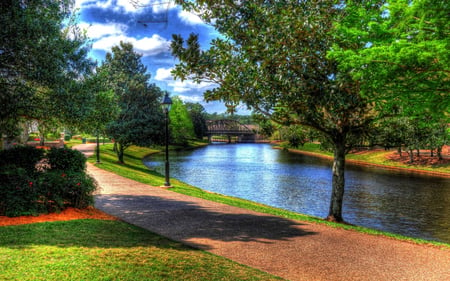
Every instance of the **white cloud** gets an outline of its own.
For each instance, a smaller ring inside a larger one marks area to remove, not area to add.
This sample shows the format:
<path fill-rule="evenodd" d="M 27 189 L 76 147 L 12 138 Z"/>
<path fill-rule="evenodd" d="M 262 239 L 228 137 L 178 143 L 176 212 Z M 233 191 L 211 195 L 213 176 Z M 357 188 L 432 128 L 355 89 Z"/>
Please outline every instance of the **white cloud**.
<path fill-rule="evenodd" d="M 145 56 L 151 56 L 159 54 L 165 52 L 169 51 L 170 46 L 170 42 L 159 35 L 155 34 L 151 37 L 145 37 L 141 39 L 130 37 L 123 35 L 115 35 L 104 37 L 93 43 L 93 49 L 98 49 L 106 51 L 110 51 L 113 46 L 118 45 L 120 41 L 132 43 L 135 51 Z"/>
<path fill-rule="evenodd" d="M 151 7 L 154 13 L 167 12 L 168 9 L 172 9 L 176 6 L 174 1 L 162 0 L 116 0 L 118 1 L 110 0 L 105 1 L 87 0 L 75 0 L 75 8 L 95 8 L 108 9 L 113 10 L 117 12 L 122 10 L 128 13 L 139 13 L 145 8 Z"/>
<path fill-rule="evenodd" d="M 192 13 L 183 10 L 179 12 L 179 15 L 178 15 L 181 21 L 189 25 L 193 25 L 204 24 L 200 17 Z"/>
<path fill-rule="evenodd" d="M 200 103 L 204 101 L 202 96 L 201 95 L 191 96 L 182 95 L 178 95 L 178 96 L 183 102 Z"/>
<path fill-rule="evenodd" d="M 156 74 L 154 79 L 158 81 L 172 81 L 174 80 L 172 74 L 171 75 L 172 68 L 159 68 L 158 70 L 157 68 Z"/>
<path fill-rule="evenodd" d="M 179 93 L 187 92 L 192 91 L 197 91 L 202 92 L 213 88 L 217 86 L 213 83 L 209 83 L 203 82 L 199 84 L 191 80 L 186 80 L 184 81 L 174 81 L 173 83 L 169 83 L 169 86 L 173 87 L 173 91 Z"/>
<path fill-rule="evenodd" d="M 87 36 L 92 39 L 97 39 L 108 36 L 116 35 L 124 35 L 128 27 L 124 24 L 116 23 L 104 24 L 96 23 L 90 24 L 83 22 L 77 25 L 79 26 L 79 27 L 87 32 Z"/>

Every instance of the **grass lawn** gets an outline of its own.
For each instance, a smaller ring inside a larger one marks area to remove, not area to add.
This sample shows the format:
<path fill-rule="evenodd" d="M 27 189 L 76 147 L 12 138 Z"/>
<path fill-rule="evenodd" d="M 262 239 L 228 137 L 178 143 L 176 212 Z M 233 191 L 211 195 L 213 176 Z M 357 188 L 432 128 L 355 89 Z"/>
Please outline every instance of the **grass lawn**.
<path fill-rule="evenodd" d="M 382 235 L 404 240 L 409 240 L 415 243 L 429 243 L 446 247 L 450 247 L 450 244 L 443 243 L 411 238 L 362 227 L 340 224 L 324 221 L 323 219 L 297 213 L 272 207 L 258 203 L 242 199 L 209 192 L 187 184 L 176 179 L 171 179 L 171 183 L 174 187 L 170 189 L 172 191 L 192 196 L 243 208 L 287 218 L 310 222 L 326 224 L 333 227 L 337 227 L 354 230 L 374 235 Z M 155 186 L 162 186 L 164 183 L 164 176 L 154 171 L 149 170 L 143 163 L 142 159 L 150 154 L 158 152 L 160 150 L 132 146 L 125 151 L 125 164 L 118 164 L 116 155 L 112 150 L 112 144 L 101 146 L 101 163 L 95 165 L 98 167 L 128 178 L 144 183 Z M 97 157 L 94 155 L 87 160 L 94 164 Z"/>
<path fill-rule="evenodd" d="M 389 160 L 387 156 L 393 153 L 393 151 L 376 150 L 378 151 L 369 151 L 365 153 L 352 154 L 348 154 L 346 157 L 347 160 L 353 160 L 391 167 L 405 168 L 419 170 L 436 172 L 450 174 L 450 164 L 445 164 L 432 166 L 428 165 L 421 165 L 415 164 L 411 165 L 391 160 Z M 307 151 L 305 152 L 313 153 L 318 155 L 332 158 L 333 156 L 332 152 L 327 152 L 320 150 L 320 145 L 313 143 L 307 143 L 302 147 L 297 148 L 299 149 L 292 149 L 293 152 L 297 151 L 298 152 Z M 403 153 L 406 155 L 406 152 Z"/>
<path fill-rule="evenodd" d="M 86 280 L 90 281 L 97 280 L 282 280 L 265 273 L 211 254 L 191 248 L 123 222 L 115 221 L 85 219 L 79 220 L 39 223 L 14 226 L 6 226 L 0 227 L 0 280 Z"/>

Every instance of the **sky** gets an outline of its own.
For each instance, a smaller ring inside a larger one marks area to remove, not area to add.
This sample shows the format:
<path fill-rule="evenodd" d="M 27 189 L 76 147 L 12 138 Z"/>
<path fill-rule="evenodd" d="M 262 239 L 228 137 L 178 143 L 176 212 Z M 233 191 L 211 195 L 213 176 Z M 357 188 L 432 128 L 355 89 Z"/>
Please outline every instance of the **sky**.
<path fill-rule="evenodd" d="M 199 35 L 199 41 L 203 49 L 207 49 L 211 40 L 219 35 L 212 27 L 207 25 L 196 15 L 182 10 L 180 6 L 176 6 L 171 0 L 75 0 L 75 7 L 79 12 L 78 25 L 86 32 L 92 43 L 92 49 L 89 56 L 101 65 L 107 52 L 111 52 L 111 47 L 117 45 L 122 41 L 132 43 L 136 52 L 142 55 L 142 60 L 152 78 L 148 82 L 157 84 L 161 89 L 169 92 L 171 96 L 178 96 L 184 101 L 202 104 L 208 113 L 224 113 L 226 108 L 222 103 L 216 102 L 205 103 L 203 99 L 203 93 L 207 90 L 217 86 L 210 83 L 197 84 L 189 80 L 182 81 L 174 79 L 170 73 L 177 61 L 170 53 L 170 44 L 173 34 L 180 34 L 186 39 L 191 32 Z M 248 114 L 244 107 L 238 109 L 237 114 Z"/>

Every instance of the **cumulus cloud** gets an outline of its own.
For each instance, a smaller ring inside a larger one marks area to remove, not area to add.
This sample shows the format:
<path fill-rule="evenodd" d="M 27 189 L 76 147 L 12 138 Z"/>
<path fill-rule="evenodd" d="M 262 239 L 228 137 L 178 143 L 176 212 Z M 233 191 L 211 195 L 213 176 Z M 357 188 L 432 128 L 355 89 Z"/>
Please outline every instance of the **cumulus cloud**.
<path fill-rule="evenodd" d="M 179 98 L 184 102 L 198 103 L 202 103 L 204 101 L 202 96 L 200 95 L 191 96 L 183 95 L 178 95 Z"/>
<path fill-rule="evenodd" d="M 204 24 L 200 17 L 192 13 L 183 10 L 179 12 L 179 15 L 178 15 L 181 21 L 187 24 L 192 25 Z"/>
<path fill-rule="evenodd" d="M 158 70 L 157 68 L 156 74 L 154 79 L 158 81 L 172 81 L 174 80 L 172 74 L 171 75 L 172 68 L 159 68 Z"/>
<path fill-rule="evenodd" d="M 203 82 L 199 84 L 191 80 L 180 81 L 178 80 L 173 82 L 168 84 L 170 85 L 168 86 L 172 86 L 174 92 L 179 93 L 189 92 L 193 91 L 202 92 L 213 88 L 217 86 L 213 83 L 209 83 Z"/>
<path fill-rule="evenodd" d="M 134 50 L 144 56 L 152 56 L 169 51 L 170 46 L 170 42 L 159 35 L 155 34 L 151 37 L 146 37 L 139 39 L 133 37 L 129 37 L 124 35 L 115 35 L 104 37 L 93 43 L 93 49 L 97 49 L 107 51 L 109 52 L 113 46 L 118 45 L 119 41 L 128 42 L 133 44 Z"/>
<path fill-rule="evenodd" d="M 124 24 L 116 23 L 104 24 L 96 23 L 90 24 L 83 22 L 77 25 L 79 26 L 79 27 L 87 32 L 87 36 L 92 39 L 98 39 L 103 37 L 115 35 L 116 36 L 125 34 L 126 31 L 128 27 Z"/>

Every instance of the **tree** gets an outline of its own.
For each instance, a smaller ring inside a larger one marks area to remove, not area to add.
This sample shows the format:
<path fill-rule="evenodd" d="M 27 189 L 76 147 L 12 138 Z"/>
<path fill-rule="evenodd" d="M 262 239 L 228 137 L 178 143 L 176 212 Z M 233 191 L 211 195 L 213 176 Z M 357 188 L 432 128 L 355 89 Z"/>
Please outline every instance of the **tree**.
<path fill-rule="evenodd" d="M 443 116 L 443 112 L 450 112 L 450 82 L 450 56 L 448 50 L 450 42 L 450 22 L 448 18 L 450 7 L 449 2 L 444 0 L 390 0 L 380 7 L 380 16 L 367 19 L 366 23 L 361 23 L 359 13 L 363 12 L 364 7 L 357 8 L 355 4 L 351 10 L 352 16 L 348 17 L 335 25 L 339 36 L 352 36 L 360 38 L 367 43 L 366 47 L 355 49 L 344 48 L 336 45 L 330 53 L 330 57 L 335 58 L 339 64 L 340 70 L 347 72 L 356 80 L 361 81 L 361 92 L 366 95 L 372 95 L 376 93 L 379 106 L 377 110 L 395 111 L 400 104 L 403 115 L 436 115 L 432 118 L 449 118 L 449 115 Z M 379 101 L 385 101 L 386 105 Z"/>
<path fill-rule="evenodd" d="M 235 103 L 243 102 L 256 111 L 283 125 L 299 124 L 319 131 L 332 146 L 334 153 L 332 173 L 332 190 L 328 220 L 343 221 L 342 210 L 345 183 L 344 178 L 345 156 L 354 144 L 358 144 L 370 128 L 370 124 L 382 114 L 391 113 L 395 106 L 406 106 L 411 102 L 411 98 L 398 98 L 393 94 L 380 93 L 379 84 L 384 83 L 391 86 L 397 81 L 392 79 L 387 83 L 389 77 L 383 67 L 370 68 L 376 72 L 373 79 L 365 63 L 375 61 L 367 52 L 381 40 L 386 48 L 394 44 L 402 32 L 395 34 L 389 24 L 393 19 L 398 3 L 411 1 L 266 1 L 222 1 L 203 0 L 193 2 L 177 1 L 186 8 L 198 12 L 201 17 L 216 28 L 224 36 L 212 41 L 210 50 L 201 51 L 197 35 L 193 34 L 185 41 L 181 36 L 173 35 L 172 52 L 180 61 L 173 71 L 174 75 L 182 79 L 191 78 L 195 81 L 210 81 L 218 83 L 219 87 L 205 93 L 205 99 Z M 430 75 L 423 77 L 416 68 L 416 72 L 408 72 L 402 76 L 394 76 L 401 80 L 407 77 L 428 86 Z M 424 1 L 412 1 L 410 6 L 401 6 L 409 11 L 416 9 L 416 4 Z M 428 103 L 439 100 L 415 93 Z M 395 19 L 398 24 L 404 24 L 403 31 L 407 29 L 407 20 Z M 430 86 L 430 91 L 440 91 L 436 83 Z M 373 29 L 382 26 L 386 33 Z M 430 69 L 430 73 L 435 73 L 440 78 L 444 77 Z M 392 40 L 382 40 L 388 34 Z M 385 12 L 390 8 L 393 15 Z"/>
<path fill-rule="evenodd" d="M 187 102 L 189 103 L 185 103 L 185 105 L 189 113 L 194 127 L 194 131 L 196 138 L 201 139 L 205 136 L 208 129 L 206 123 L 206 112 L 204 108 L 201 104 L 197 103 L 191 103 Z"/>
<path fill-rule="evenodd" d="M 237 3 L 232 4 L 226 1 L 199 1 L 190 8 L 201 8 L 205 11 L 202 15 L 205 20 L 211 22 L 226 38 L 213 40 L 209 51 L 200 51 L 196 35 L 191 35 L 186 42 L 179 36 L 175 36 L 172 45 L 173 52 L 181 61 L 174 70 L 175 75 L 183 79 L 191 76 L 196 81 L 208 80 L 218 82 L 220 87 L 206 93 L 207 99 L 213 99 L 237 102 L 242 101 L 258 113 L 268 116 L 273 120 L 284 125 L 301 125 L 313 128 L 327 136 L 334 149 L 333 180 L 333 188 L 328 219 L 342 222 L 342 205 L 344 190 L 344 177 L 345 155 L 352 145 L 348 141 L 352 135 L 359 135 L 374 117 L 371 105 L 363 96 L 359 95 L 359 87 L 348 74 L 339 72 L 335 61 L 328 58 L 328 52 L 336 40 L 332 34 L 333 22 L 343 14 L 343 8 L 335 6 L 331 1 L 281 1 L 277 2 L 257 1 Z"/>
<path fill-rule="evenodd" d="M 20 125 L 24 120 L 35 119 L 45 122 L 44 117 L 51 116 L 60 122 L 69 123 L 73 120 L 77 120 L 78 115 L 73 114 L 78 108 L 83 109 L 83 104 L 77 104 L 77 86 L 84 75 L 90 72 L 93 64 L 86 56 L 88 49 L 85 38 L 74 24 L 74 18 L 71 14 L 72 1 L 46 0 L 23 1 L 5 0 L 0 3 L 0 58 L 0 86 L 2 110 L 0 112 L 0 135 L 14 136 L 18 133 Z"/>
<path fill-rule="evenodd" d="M 107 129 L 108 134 L 112 137 L 117 145 L 117 155 L 119 163 L 124 163 L 124 152 L 130 145 L 147 146 L 156 143 L 162 143 L 163 137 L 164 116 L 160 106 L 160 100 L 163 94 L 160 88 L 153 84 L 148 83 L 149 75 L 146 68 L 141 61 L 141 56 L 134 51 L 131 43 L 120 42 L 119 46 L 114 46 L 111 53 L 107 53 L 104 64 L 99 68 L 99 72 L 102 73 L 108 77 L 108 86 L 113 90 L 119 101 L 120 112 L 116 120 L 108 124 Z"/>
<path fill-rule="evenodd" d="M 190 115 L 188 111 L 186 106 L 184 105 L 182 100 L 178 97 L 173 97 L 172 100 L 173 102 L 172 107 L 169 113 L 170 119 L 170 132 L 171 142 L 175 144 L 187 145 L 188 140 L 196 139 L 195 138 L 194 126 Z"/>

